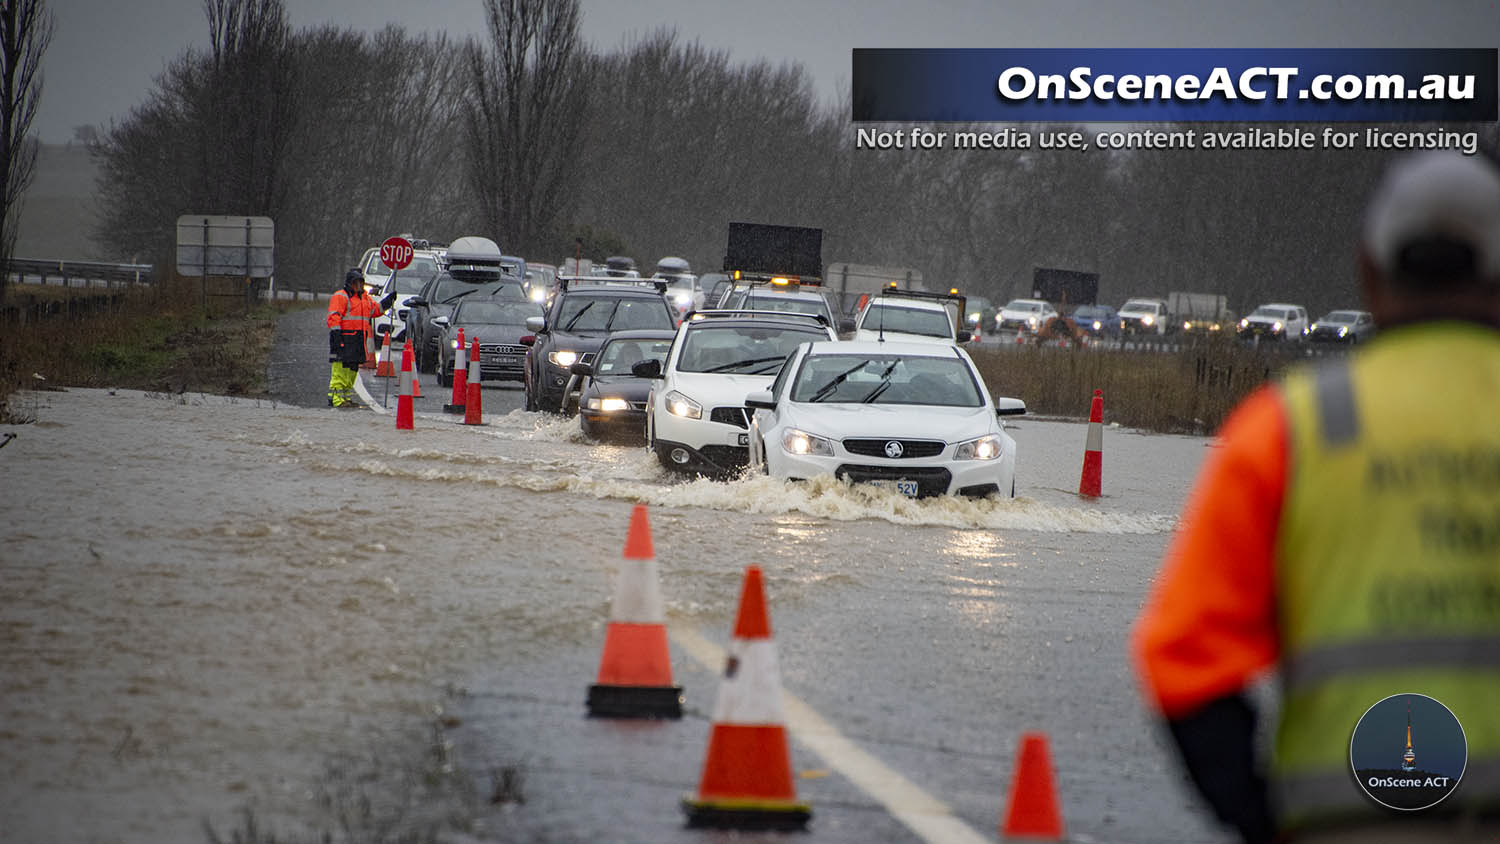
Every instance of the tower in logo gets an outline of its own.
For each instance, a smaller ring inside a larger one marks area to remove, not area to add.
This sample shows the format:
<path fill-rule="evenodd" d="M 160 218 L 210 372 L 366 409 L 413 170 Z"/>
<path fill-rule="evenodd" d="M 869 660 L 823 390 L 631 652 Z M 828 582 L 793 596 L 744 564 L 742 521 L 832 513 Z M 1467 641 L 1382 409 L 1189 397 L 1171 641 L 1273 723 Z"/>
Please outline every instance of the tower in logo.
<path fill-rule="evenodd" d="M 1408 702 L 1407 709 L 1407 733 L 1405 753 L 1402 758 L 1401 771 L 1408 772 L 1415 770 L 1415 755 L 1412 743 L 1412 734 L 1410 705 Z"/>

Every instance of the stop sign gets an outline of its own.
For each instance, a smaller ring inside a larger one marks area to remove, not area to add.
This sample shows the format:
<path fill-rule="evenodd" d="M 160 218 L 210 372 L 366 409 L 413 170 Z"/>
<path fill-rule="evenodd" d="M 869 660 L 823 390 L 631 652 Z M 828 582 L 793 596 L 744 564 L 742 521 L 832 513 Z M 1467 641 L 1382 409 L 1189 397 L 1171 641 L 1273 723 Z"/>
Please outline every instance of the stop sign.
<path fill-rule="evenodd" d="M 388 239 L 381 245 L 380 254 L 382 263 L 388 268 L 395 270 L 405 269 L 411 262 L 413 255 L 413 246 L 409 241 L 401 237 L 397 236 Z"/>

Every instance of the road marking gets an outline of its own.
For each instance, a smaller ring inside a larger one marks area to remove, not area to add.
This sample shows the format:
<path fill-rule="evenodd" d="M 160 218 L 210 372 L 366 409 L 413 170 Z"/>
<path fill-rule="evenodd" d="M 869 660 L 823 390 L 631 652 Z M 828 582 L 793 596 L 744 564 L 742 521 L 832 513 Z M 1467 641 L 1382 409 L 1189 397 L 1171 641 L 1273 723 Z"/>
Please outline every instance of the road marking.
<path fill-rule="evenodd" d="M 985 844 L 993 839 L 978 833 L 954 815 L 949 807 L 839 733 L 835 727 L 812 708 L 783 689 L 783 703 L 787 716 L 787 727 L 799 741 L 819 755 L 828 766 L 836 770 L 885 807 L 890 814 L 914 832 L 921 840 L 934 844 Z M 668 630 L 674 642 L 704 667 L 716 673 L 725 665 L 726 652 L 692 627 L 671 625 Z"/>

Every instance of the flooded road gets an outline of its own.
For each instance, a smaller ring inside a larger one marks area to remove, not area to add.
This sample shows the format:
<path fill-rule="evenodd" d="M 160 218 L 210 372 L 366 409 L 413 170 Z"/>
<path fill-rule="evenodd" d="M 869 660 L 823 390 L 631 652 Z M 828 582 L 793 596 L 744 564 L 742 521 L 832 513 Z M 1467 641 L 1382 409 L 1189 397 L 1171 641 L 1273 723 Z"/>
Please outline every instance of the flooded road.
<path fill-rule="evenodd" d="M 727 483 L 670 478 L 644 449 L 589 444 L 571 421 L 511 409 L 512 387 L 486 388 L 486 426 L 419 409 L 415 431 L 395 431 L 393 416 L 210 397 L 79 390 L 19 397 L 37 415 L 0 454 L 0 685 L 0 824 L 6 841 L 198 841 L 254 822 L 297 841 L 339 828 L 441 830 L 445 840 L 719 842 L 725 835 L 683 829 L 678 799 L 697 785 L 719 676 L 714 650 L 727 642 L 745 564 L 763 567 L 786 691 L 862 751 L 918 786 L 981 838 L 994 837 L 1021 732 L 1047 732 L 1070 839 L 1085 841 L 1224 840 L 1198 810 L 1139 701 L 1123 644 L 1207 440 L 1106 431 L 1103 500 L 1076 498 L 1085 425 L 1023 418 L 1011 426 L 1019 450 L 1018 501 L 906 500 L 890 492 L 757 478 Z M 637 724 L 585 719 L 582 697 L 595 672 L 630 508 L 649 503 L 677 680 L 686 689 L 687 715 L 679 722 Z M 798 795 L 813 804 L 812 841 L 918 841 L 915 833 L 834 761 L 793 739 Z"/>

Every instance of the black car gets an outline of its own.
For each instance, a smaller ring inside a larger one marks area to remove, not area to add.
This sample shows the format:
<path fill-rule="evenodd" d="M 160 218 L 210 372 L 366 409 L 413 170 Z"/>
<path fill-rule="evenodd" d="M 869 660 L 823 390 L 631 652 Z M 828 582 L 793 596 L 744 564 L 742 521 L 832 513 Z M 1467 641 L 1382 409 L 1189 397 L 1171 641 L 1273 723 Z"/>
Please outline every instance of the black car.
<path fill-rule="evenodd" d="M 591 363 L 574 362 L 572 372 L 584 378 L 579 403 L 581 431 L 587 436 L 598 439 L 606 438 L 632 441 L 644 444 L 646 403 L 655 379 L 634 376 L 632 369 L 636 363 L 652 360 L 664 365 L 676 331 L 652 329 L 620 331 L 610 334 Z"/>
<path fill-rule="evenodd" d="M 442 328 L 432 321 L 439 316 L 450 316 L 455 305 L 470 295 L 482 297 L 495 296 L 520 300 L 527 299 L 523 283 L 513 278 L 501 278 L 475 279 L 471 277 L 456 277 L 444 271 L 428 282 L 417 296 L 407 301 L 406 334 L 408 341 L 413 343 L 418 371 L 430 374 L 435 370 L 439 357 L 438 337 Z"/>
<path fill-rule="evenodd" d="M 676 312 L 664 294 L 665 284 L 640 279 L 562 279 L 544 318 L 535 318 L 527 322 L 534 332 L 534 339 L 526 361 L 526 410 L 566 413 L 570 385 L 575 377 L 570 369 L 575 362 L 591 363 L 596 352 L 606 336 L 614 331 L 640 329 L 672 330 L 676 324 Z"/>
<path fill-rule="evenodd" d="M 463 329 L 466 345 L 472 352 L 472 343 L 477 338 L 480 345 L 480 364 L 481 380 L 524 380 L 524 360 L 528 347 L 520 343 L 521 338 L 531 333 L 526 324 L 526 319 L 543 315 L 541 306 L 528 299 L 502 295 L 485 297 L 469 296 L 460 299 L 450 316 L 433 318 L 440 331 L 438 338 L 438 375 L 440 386 L 452 387 L 458 330 Z"/>
<path fill-rule="evenodd" d="M 1080 305 L 1074 308 L 1069 316 L 1081 331 L 1096 338 L 1118 339 L 1121 333 L 1121 320 L 1115 310 L 1107 305 L 1095 304 L 1093 305 Z"/>

